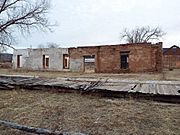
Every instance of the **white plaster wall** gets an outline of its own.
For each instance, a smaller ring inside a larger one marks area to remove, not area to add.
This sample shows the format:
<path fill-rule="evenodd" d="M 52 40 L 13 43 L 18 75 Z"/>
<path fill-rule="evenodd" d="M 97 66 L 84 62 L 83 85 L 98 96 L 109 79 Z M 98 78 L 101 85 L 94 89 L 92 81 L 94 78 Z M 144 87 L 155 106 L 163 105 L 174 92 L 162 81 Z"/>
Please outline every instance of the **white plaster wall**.
<path fill-rule="evenodd" d="M 22 68 L 26 68 L 26 64 L 24 63 L 26 63 L 26 59 L 28 59 L 29 55 L 28 54 L 28 50 L 26 49 L 17 49 L 19 50 L 14 50 L 13 55 L 13 68 L 15 68 L 16 70 L 17 66 L 17 55 L 22 55 L 22 59 L 21 62 Z"/>
<path fill-rule="evenodd" d="M 22 55 L 23 63 L 23 67 L 21 67 L 25 69 L 42 70 L 43 68 L 43 55 L 48 55 L 49 57 L 49 68 L 47 70 L 64 71 L 70 71 L 67 69 L 63 69 L 63 54 L 68 54 L 68 49 L 66 48 L 42 48 L 40 49 L 19 49 L 16 51 L 14 51 L 13 58 L 13 67 L 16 68 L 17 68 L 17 55 Z"/>

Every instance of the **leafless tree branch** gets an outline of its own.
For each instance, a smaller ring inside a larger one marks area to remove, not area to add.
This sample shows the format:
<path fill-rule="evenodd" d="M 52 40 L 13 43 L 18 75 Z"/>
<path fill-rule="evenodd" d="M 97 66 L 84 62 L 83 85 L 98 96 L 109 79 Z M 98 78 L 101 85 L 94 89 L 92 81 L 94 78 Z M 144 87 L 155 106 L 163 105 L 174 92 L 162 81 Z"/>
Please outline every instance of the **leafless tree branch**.
<path fill-rule="evenodd" d="M 2 47 L 8 47 L 13 49 L 16 50 L 12 45 L 10 45 L 3 43 L 0 42 L 0 47 L 4 48 Z"/>
<path fill-rule="evenodd" d="M 59 44 L 52 42 L 48 42 L 45 44 L 40 44 L 39 43 L 38 48 L 59 48 L 61 46 Z"/>
<path fill-rule="evenodd" d="M 50 7 L 50 3 L 49 0 L 37 0 L 39 1 L 33 0 L 1 0 L 0 3 L 0 41 L 1 45 L 8 45 L 9 48 L 12 44 L 14 40 L 14 36 L 13 35 L 14 31 L 20 31 L 23 35 L 23 33 L 27 33 L 30 34 L 33 29 L 36 29 L 44 31 L 47 30 L 51 30 L 51 26 L 52 26 L 49 22 L 48 18 L 46 16 Z"/>
<path fill-rule="evenodd" d="M 138 43 L 149 42 L 154 40 L 158 40 L 165 35 L 165 34 L 160 27 L 152 28 L 151 29 L 148 25 L 147 27 L 136 27 L 136 28 L 132 30 L 128 30 L 126 27 L 121 34 L 121 39 L 123 39 L 129 43 Z"/>

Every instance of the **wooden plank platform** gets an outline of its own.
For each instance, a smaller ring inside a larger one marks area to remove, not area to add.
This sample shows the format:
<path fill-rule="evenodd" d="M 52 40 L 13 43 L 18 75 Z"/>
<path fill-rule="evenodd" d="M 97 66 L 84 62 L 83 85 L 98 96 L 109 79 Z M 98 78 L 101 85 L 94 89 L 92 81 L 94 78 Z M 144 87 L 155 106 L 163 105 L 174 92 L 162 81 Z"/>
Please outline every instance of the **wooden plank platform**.
<path fill-rule="evenodd" d="M 78 91 L 87 92 L 93 91 L 94 92 L 106 91 L 107 93 L 110 92 L 124 93 L 137 94 L 142 94 L 149 95 L 154 96 L 152 95 L 169 96 L 175 96 L 180 99 L 180 81 L 154 81 L 148 80 L 150 81 L 129 80 L 112 79 L 108 78 L 80 78 L 76 77 L 72 78 L 67 78 L 65 77 L 53 79 L 48 78 L 44 78 L 29 76 L 11 76 L 1 75 L 0 78 L 0 89 L 14 89 L 18 88 L 29 89 L 39 89 L 45 88 L 66 89 L 70 89 Z"/>

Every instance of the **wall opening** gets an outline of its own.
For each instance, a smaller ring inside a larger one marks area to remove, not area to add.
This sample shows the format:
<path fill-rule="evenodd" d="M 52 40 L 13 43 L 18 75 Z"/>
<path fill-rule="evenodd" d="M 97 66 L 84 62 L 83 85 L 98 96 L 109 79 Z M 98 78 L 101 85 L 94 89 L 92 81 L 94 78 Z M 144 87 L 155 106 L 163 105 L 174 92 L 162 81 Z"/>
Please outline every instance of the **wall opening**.
<path fill-rule="evenodd" d="M 63 54 L 63 68 L 65 69 L 69 69 L 69 59 L 70 59 L 68 54 Z"/>
<path fill-rule="evenodd" d="M 95 55 L 86 55 L 88 56 L 84 56 L 84 72 L 92 73 L 95 72 Z"/>
<path fill-rule="evenodd" d="M 17 55 L 17 68 L 21 68 L 22 66 L 22 55 Z"/>
<path fill-rule="evenodd" d="M 120 64 L 121 69 L 129 69 L 129 52 L 120 52 L 120 60 L 121 66 Z"/>
<path fill-rule="evenodd" d="M 45 69 L 49 68 L 49 56 L 47 55 L 43 55 L 43 68 Z"/>

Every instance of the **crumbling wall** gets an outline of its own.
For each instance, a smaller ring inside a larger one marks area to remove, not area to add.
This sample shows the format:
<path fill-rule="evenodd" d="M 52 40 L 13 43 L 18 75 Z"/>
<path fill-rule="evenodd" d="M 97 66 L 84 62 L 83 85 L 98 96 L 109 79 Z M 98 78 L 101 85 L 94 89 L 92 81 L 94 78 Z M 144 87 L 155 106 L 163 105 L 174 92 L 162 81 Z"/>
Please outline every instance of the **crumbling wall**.
<path fill-rule="evenodd" d="M 94 46 L 88 47 L 68 48 L 70 49 L 62 48 L 54 48 L 32 49 L 19 49 L 14 51 L 13 58 L 13 66 L 16 70 L 17 66 L 17 56 L 22 54 L 22 58 L 21 63 L 22 67 L 21 68 L 27 69 L 40 70 L 44 70 L 43 55 L 47 55 L 49 59 L 49 61 L 48 68 L 45 70 L 67 71 L 78 72 L 84 72 L 85 70 L 85 57 L 91 57 L 95 58 L 95 65 L 91 66 L 90 67 L 91 71 L 93 66 L 96 73 L 114 73 L 131 72 L 135 72 L 162 71 L 162 43 L 153 44 L 149 43 L 140 43 L 138 44 L 128 44 L 114 45 Z M 121 57 L 121 52 L 128 52 L 128 68 L 123 70 L 121 66 L 122 62 Z M 70 69 L 63 69 L 63 54 L 69 54 L 70 58 Z"/>
<path fill-rule="evenodd" d="M 84 66 L 83 57 L 87 55 L 95 55 L 95 72 L 100 73 L 112 73 L 133 72 L 145 72 L 150 71 L 155 72 L 153 71 L 158 71 L 158 72 L 162 70 L 162 43 L 153 44 L 149 43 L 142 43 L 138 44 L 128 44 L 116 45 L 98 46 L 86 47 L 70 48 L 69 51 L 70 56 L 71 60 L 70 63 L 71 67 L 70 70 L 73 71 L 79 71 L 83 72 L 84 70 Z M 129 52 L 129 58 L 128 60 L 129 64 L 129 68 L 127 69 L 121 69 L 120 64 L 121 66 L 121 60 L 120 53 L 122 52 Z M 78 64 L 78 70 L 76 70 L 77 68 L 73 68 L 77 66 Z M 75 61 L 79 61 L 76 64 Z"/>

